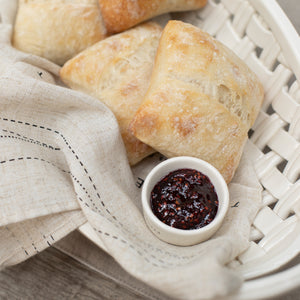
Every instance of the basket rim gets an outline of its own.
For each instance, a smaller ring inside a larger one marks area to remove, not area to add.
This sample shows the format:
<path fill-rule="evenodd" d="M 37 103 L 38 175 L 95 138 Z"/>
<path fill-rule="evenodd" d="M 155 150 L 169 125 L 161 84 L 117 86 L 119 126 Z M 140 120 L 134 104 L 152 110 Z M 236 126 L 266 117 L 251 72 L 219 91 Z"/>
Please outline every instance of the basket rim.
<path fill-rule="evenodd" d="M 266 298 L 275 297 L 279 296 L 283 294 L 299 287 L 300 285 L 300 264 L 283 271 L 257 279 L 253 279 L 245 282 L 241 287 L 239 291 L 230 299 L 232 300 L 246 300 Z"/>
<path fill-rule="evenodd" d="M 284 54 L 286 60 L 293 71 L 297 79 L 300 80 L 300 38 L 295 28 L 285 13 L 276 0 L 248 0 L 251 5 L 261 14 L 274 35 Z"/>

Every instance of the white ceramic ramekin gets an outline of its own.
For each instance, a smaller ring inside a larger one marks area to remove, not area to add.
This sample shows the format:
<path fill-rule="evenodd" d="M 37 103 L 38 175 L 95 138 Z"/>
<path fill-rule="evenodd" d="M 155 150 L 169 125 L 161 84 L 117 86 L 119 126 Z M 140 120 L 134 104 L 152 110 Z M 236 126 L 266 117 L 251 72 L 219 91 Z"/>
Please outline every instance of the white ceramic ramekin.
<path fill-rule="evenodd" d="M 210 164 L 202 160 L 192 157 L 182 156 L 169 159 L 161 163 L 152 169 L 146 178 L 142 190 L 142 203 L 144 216 L 146 223 L 153 233 L 160 239 L 171 244 L 183 246 L 193 245 L 209 239 L 220 227 L 228 209 L 229 201 L 229 194 L 227 185 L 224 179 L 217 169 Z M 208 177 L 214 186 L 218 197 L 219 203 L 217 214 L 211 223 L 199 229 L 185 230 L 172 227 L 163 223 L 156 217 L 151 208 L 150 199 L 151 192 L 156 183 L 162 179 L 166 175 L 175 170 L 182 169 L 184 168 L 193 169 L 200 171 Z"/>

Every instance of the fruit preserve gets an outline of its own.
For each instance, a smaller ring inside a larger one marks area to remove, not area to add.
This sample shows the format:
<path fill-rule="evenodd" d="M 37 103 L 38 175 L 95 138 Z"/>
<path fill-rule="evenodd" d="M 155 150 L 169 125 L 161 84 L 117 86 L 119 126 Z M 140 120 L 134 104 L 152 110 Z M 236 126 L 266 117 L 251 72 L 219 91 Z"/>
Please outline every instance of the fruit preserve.
<path fill-rule="evenodd" d="M 155 215 L 164 223 L 175 228 L 187 230 L 200 228 L 205 226 L 212 222 L 216 215 L 218 210 L 219 201 L 214 187 L 209 178 L 202 173 L 194 169 L 179 169 L 171 172 L 160 180 L 154 187 L 151 193 L 151 208 Z"/>

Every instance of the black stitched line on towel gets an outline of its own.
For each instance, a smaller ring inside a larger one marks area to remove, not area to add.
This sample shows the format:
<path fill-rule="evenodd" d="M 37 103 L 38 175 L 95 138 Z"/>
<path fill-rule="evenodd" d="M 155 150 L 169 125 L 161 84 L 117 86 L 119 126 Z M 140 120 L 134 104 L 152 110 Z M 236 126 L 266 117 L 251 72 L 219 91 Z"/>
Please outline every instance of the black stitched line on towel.
<path fill-rule="evenodd" d="M 104 216 L 103 212 L 99 209 L 93 201 L 92 197 L 91 197 L 86 189 L 74 175 L 69 171 L 67 171 L 59 167 L 53 163 L 42 158 L 34 157 L 19 157 L 17 158 L 13 158 L 3 161 L 0 162 L 0 164 L 4 164 L 4 163 L 17 161 L 26 160 L 38 160 L 49 164 L 56 168 L 62 172 L 69 174 L 80 186 L 90 200 L 94 208 L 93 211 L 96 212 L 100 213 L 103 217 Z M 88 207 L 90 207 L 88 203 L 79 198 L 77 194 L 77 197 Z"/>
<path fill-rule="evenodd" d="M 20 140 L 27 142 L 29 142 L 33 144 L 39 145 L 39 146 L 48 148 L 52 150 L 58 151 L 62 150 L 58 147 L 54 147 L 45 143 L 40 142 L 40 141 L 29 138 L 25 136 L 23 136 L 19 134 L 12 131 L 7 131 L 9 130 L 2 129 L 3 132 L 12 134 L 14 135 L 0 135 L 0 138 L 8 138 Z M 15 135 L 17 136 L 14 136 Z"/>
<path fill-rule="evenodd" d="M 28 231 L 25 231 L 26 234 L 29 238 L 31 242 L 31 246 L 32 246 L 36 253 L 39 253 L 39 251 L 36 246 L 31 236 Z"/>
<path fill-rule="evenodd" d="M 40 231 L 39 229 L 40 234 L 42 234 L 43 239 L 47 242 L 48 246 L 52 246 L 50 242 L 49 242 L 47 237 L 43 234 L 40 232 Z"/>
<path fill-rule="evenodd" d="M 56 130 L 50 129 L 52 128 L 47 128 L 43 126 L 35 124 L 31 124 L 27 122 L 23 122 L 23 121 L 5 118 L 0 117 L 0 121 L 1 119 L 4 121 L 11 122 L 21 124 L 28 126 L 31 126 L 52 132 L 56 133 L 60 136 L 71 151 L 79 162 L 85 173 L 88 175 L 88 172 L 86 168 L 82 162 L 79 158 L 75 153 L 75 152 L 70 145 L 66 139 L 63 134 Z M 161 249 L 159 248 L 154 247 L 150 244 L 143 242 L 145 241 L 139 240 L 147 246 L 158 252 L 163 252 L 172 257 L 178 258 L 181 259 L 190 259 L 195 257 L 195 255 L 185 256 L 180 256 Z M 91 177 L 89 179 L 92 184 L 93 187 L 96 192 L 96 194 L 99 199 L 101 198 L 96 186 L 95 185 Z M 121 222 L 117 220 L 116 216 L 111 216 L 124 228 L 125 228 Z M 106 207 L 104 202 L 102 201 L 101 200 L 102 207 Z M 111 215 L 109 211 L 107 212 Z M 170 265 L 170 263 L 167 264 Z"/>
<path fill-rule="evenodd" d="M 11 230 L 6 226 L 5 227 L 5 228 L 13 237 L 21 247 L 23 251 L 24 251 L 27 256 L 29 256 L 29 255 L 26 249 L 24 248 L 19 240 Z"/>
<path fill-rule="evenodd" d="M 93 229 L 101 234 L 116 240 L 118 240 L 124 244 L 126 244 L 131 248 L 148 263 L 152 264 L 155 267 L 161 267 L 165 268 L 169 266 L 173 266 L 175 265 L 171 263 L 167 263 L 160 259 L 159 259 L 153 255 L 151 255 L 152 257 L 153 258 L 157 260 L 161 263 L 164 264 L 168 264 L 164 266 L 163 265 L 159 265 L 154 262 L 149 260 L 148 258 L 144 256 L 144 254 L 133 245 L 127 241 L 118 237 L 107 232 L 104 232 L 98 229 L 94 228 Z M 146 256 L 146 251 L 144 251 L 145 253 Z"/>

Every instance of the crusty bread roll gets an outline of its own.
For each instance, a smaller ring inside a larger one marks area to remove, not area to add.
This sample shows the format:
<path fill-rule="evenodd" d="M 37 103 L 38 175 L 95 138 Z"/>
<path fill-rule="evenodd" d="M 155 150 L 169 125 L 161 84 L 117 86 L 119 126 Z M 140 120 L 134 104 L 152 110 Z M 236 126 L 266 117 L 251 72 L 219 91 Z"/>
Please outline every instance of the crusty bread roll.
<path fill-rule="evenodd" d="M 130 126 L 132 133 L 139 139 L 168 157 L 185 155 L 197 157 L 209 162 L 221 172 L 227 183 L 231 181 L 240 159 L 247 136 L 248 131 L 256 118 L 262 103 L 264 94 L 263 88 L 256 76 L 232 51 L 206 33 L 191 25 L 178 21 L 169 21 L 162 34 L 148 91 Z"/>
<path fill-rule="evenodd" d="M 104 38 L 106 33 L 102 20 L 97 0 L 19 0 L 19 5 L 15 25 L 12 43 L 14 47 L 22 51 L 37 55 L 45 58 L 60 65 L 84 49 Z"/>
<path fill-rule="evenodd" d="M 93 45 L 66 63 L 61 70 L 60 74 L 62 81 L 71 88 L 82 91 L 97 98 L 106 104 L 116 116 L 128 155 L 129 163 L 134 165 L 145 157 L 154 152 L 154 150 L 137 139 L 130 133 L 128 129 L 130 122 L 143 99 L 148 87 L 160 36 L 162 31 L 161 27 L 154 23 L 150 22 L 139 26 L 125 32 L 112 36 Z"/>
<path fill-rule="evenodd" d="M 164 13 L 179 11 L 193 10 L 201 8 L 206 4 L 207 0 L 99 0 L 99 3 L 106 28 L 109 33 L 115 33 L 123 31 L 146 20 Z"/>

